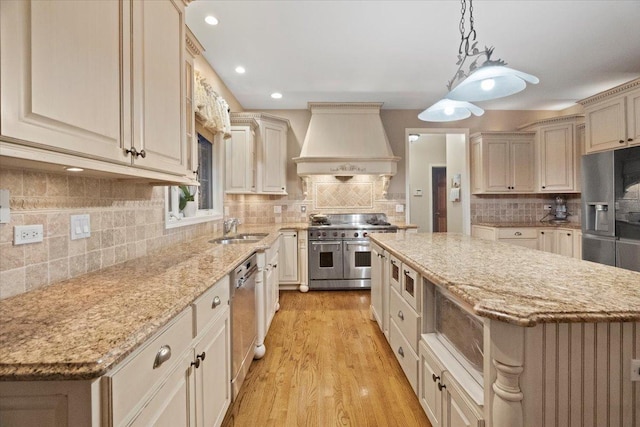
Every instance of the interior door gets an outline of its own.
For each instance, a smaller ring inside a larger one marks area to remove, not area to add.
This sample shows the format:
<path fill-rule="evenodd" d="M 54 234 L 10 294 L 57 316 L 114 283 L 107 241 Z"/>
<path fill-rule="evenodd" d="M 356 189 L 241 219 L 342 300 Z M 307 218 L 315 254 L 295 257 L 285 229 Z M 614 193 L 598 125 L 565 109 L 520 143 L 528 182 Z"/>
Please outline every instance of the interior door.
<path fill-rule="evenodd" d="M 447 232 L 447 192 L 446 167 L 434 167 L 432 170 L 432 206 L 433 226 L 432 228 L 433 232 Z"/>

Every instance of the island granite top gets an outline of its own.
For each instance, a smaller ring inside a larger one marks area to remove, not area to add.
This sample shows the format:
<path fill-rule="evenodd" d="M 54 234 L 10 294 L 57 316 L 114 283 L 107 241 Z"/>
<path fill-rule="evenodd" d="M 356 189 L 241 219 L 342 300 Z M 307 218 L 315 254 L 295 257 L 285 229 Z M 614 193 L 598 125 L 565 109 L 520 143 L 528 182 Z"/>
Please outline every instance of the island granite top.
<path fill-rule="evenodd" d="M 418 233 L 405 235 L 383 234 L 371 234 L 371 239 L 416 270 L 427 279 L 444 288 L 471 307 L 477 315 L 522 326 L 533 326 L 539 323 L 554 322 L 603 322 L 640 321 L 640 273 L 504 243 L 479 239 L 452 233 Z"/>

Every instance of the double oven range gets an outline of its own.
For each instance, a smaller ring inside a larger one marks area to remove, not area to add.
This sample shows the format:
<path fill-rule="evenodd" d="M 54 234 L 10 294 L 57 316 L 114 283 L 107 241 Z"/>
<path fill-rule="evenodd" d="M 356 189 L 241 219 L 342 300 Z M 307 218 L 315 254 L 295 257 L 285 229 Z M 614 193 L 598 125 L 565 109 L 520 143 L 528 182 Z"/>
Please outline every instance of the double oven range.
<path fill-rule="evenodd" d="M 309 289 L 321 290 L 369 289 L 371 276 L 371 252 L 368 234 L 373 232 L 380 233 L 397 232 L 397 226 L 390 225 L 385 214 L 334 214 L 311 216 L 311 224 L 308 228 L 308 247 Z"/>

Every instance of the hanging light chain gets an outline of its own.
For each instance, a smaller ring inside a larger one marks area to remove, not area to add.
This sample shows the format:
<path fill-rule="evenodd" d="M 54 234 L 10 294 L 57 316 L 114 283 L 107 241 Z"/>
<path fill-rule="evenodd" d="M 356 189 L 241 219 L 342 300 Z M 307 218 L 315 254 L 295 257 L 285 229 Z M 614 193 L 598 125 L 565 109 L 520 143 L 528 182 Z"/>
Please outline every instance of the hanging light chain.
<path fill-rule="evenodd" d="M 464 79 L 478 68 L 478 59 L 483 55 L 486 59 L 482 65 L 507 65 L 502 59 L 492 60 L 491 58 L 494 48 L 485 46 L 484 50 L 480 51 L 477 47 L 476 36 L 476 32 L 474 27 L 473 8 L 473 0 L 469 0 L 469 20 L 470 28 L 468 34 L 465 34 L 465 16 L 467 9 L 466 0 L 461 0 L 461 17 L 459 25 L 461 40 L 459 47 L 459 52 L 457 65 L 459 66 L 453 77 L 447 84 L 447 88 L 451 91 L 455 83 Z M 463 69 L 468 58 L 475 58 L 469 65 L 469 70 L 467 74 Z"/>

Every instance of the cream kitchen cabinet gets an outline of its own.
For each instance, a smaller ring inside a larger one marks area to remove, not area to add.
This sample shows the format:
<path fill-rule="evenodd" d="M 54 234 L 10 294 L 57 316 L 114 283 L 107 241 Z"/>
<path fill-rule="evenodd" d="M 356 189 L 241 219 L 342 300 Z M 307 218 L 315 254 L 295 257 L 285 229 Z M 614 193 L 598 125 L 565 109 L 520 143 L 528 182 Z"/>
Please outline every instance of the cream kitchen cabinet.
<path fill-rule="evenodd" d="M 509 193 L 530 193 L 535 191 L 534 156 L 534 142 L 535 132 L 483 132 L 471 136 L 471 164 L 472 194 Z"/>
<path fill-rule="evenodd" d="M 298 262 L 298 232 L 284 230 L 281 235 L 281 242 L 279 256 L 279 281 L 280 285 L 300 284 Z"/>
<path fill-rule="evenodd" d="M 554 253 L 556 252 L 556 231 L 552 229 L 537 229 L 538 237 L 538 244 L 537 249 L 547 252 Z"/>
<path fill-rule="evenodd" d="M 266 260 L 265 295 L 266 308 L 265 311 L 265 336 L 266 336 L 274 316 L 279 307 L 279 274 L 280 266 L 279 262 L 280 238 L 266 251 Z"/>
<path fill-rule="evenodd" d="M 0 100 L 2 116 L 0 125 L 2 156 L 22 159 L 22 163 L 37 159 L 41 162 L 82 167 L 98 171 L 168 181 L 187 182 L 188 166 L 186 162 L 184 93 L 184 3 L 179 0 L 164 0 L 151 2 L 133 1 L 111 2 L 14 1 L 0 2 L 1 30 L 0 45 L 1 65 Z"/>
<path fill-rule="evenodd" d="M 573 257 L 577 259 L 582 259 L 582 231 L 580 230 L 574 230 L 573 235 Z"/>
<path fill-rule="evenodd" d="M 418 360 L 417 349 L 422 320 L 422 313 L 421 309 L 422 301 L 422 296 L 421 276 L 413 269 L 392 256 L 391 261 L 391 269 L 399 267 L 399 278 L 400 292 L 393 285 L 389 291 L 389 327 L 388 340 L 393 351 L 415 393 L 418 393 Z"/>
<path fill-rule="evenodd" d="M 195 58 L 205 50 L 187 26 L 186 30 L 185 47 L 185 67 L 184 71 L 185 87 L 185 123 L 186 167 L 193 175 L 198 169 L 199 164 L 198 153 L 199 149 L 198 144 L 198 137 L 196 129 L 195 112 L 195 73 L 194 64 Z"/>
<path fill-rule="evenodd" d="M 640 144 L 640 78 L 579 101 L 585 110 L 586 121 L 585 136 L 586 153 L 615 149 Z"/>
<path fill-rule="evenodd" d="M 231 124 L 236 133 L 232 132 L 232 138 L 228 140 L 226 145 L 227 151 L 231 150 L 231 154 L 227 154 L 227 182 L 225 187 L 227 193 L 245 194 L 249 193 L 266 194 L 286 194 L 287 135 L 290 126 L 288 120 L 264 113 L 243 113 L 231 113 Z"/>
<path fill-rule="evenodd" d="M 254 120 L 249 124 L 240 126 L 235 124 L 231 128 L 231 138 L 227 139 L 225 143 L 226 173 L 226 179 L 225 188 L 227 193 L 231 194 L 236 193 L 243 194 L 249 192 L 254 192 L 256 187 L 255 180 L 255 131 L 258 125 Z"/>
<path fill-rule="evenodd" d="M 536 228 L 526 227 L 515 228 L 511 227 L 502 227 L 497 229 L 497 240 L 500 242 L 512 244 L 538 250 L 538 237 Z"/>
<path fill-rule="evenodd" d="M 377 322 L 379 327 L 388 339 L 389 333 L 389 288 L 389 276 L 388 272 L 389 266 L 389 258 L 387 252 L 373 242 L 371 244 L 371 310 L 371 318 Z"/>
<path fill-rule="evenodd" d="M 576 126 L 583 121 L 583 115 L 571 115 L 542 120 L 519 127 L 520 130 L 536 132 L 536 154 L 535 161 L 537 172 L 536 187 L 535 192 L 544 193 L 571 193 L 579 191 L 580 171 L 579 165 L 582 152 L 581 145 L 577 140 Z"/>
<path fill-rule="evenodd" d="M 570 229 L 557 229 L 555 235 L 556 233 L 556 238 L 555 253 L 566 256 L 570 257 L 574 257 L 574 231 Z"/>
<path fill-rule="evenodd" d="M 430 348 L 425 339 L 420 341 L 420 353 L 419 391 L 418 398 L 433 427 L 480 427 L 484 426 L 482 407 L 476 405 L 445 367 L 436 354 Z"/>

